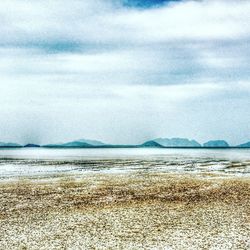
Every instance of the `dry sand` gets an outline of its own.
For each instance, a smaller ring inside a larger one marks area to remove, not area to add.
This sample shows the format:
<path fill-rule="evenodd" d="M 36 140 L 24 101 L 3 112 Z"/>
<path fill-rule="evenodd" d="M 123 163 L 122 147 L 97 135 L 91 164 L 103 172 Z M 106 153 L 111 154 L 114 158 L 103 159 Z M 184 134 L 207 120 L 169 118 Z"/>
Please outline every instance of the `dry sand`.
<path fill-rule="evenodd" d="M 73 176 L 42 180 L 26 179 L 16 181 L 0 182 L 0 249 L 250 249 L 250 181 L 248 177 L 240 177 L 222 178 L 216 175 L 199 176 L 186 174 L 152 173 L 116 174 L 97 174 L 85 175 L 77 179 Z"/>

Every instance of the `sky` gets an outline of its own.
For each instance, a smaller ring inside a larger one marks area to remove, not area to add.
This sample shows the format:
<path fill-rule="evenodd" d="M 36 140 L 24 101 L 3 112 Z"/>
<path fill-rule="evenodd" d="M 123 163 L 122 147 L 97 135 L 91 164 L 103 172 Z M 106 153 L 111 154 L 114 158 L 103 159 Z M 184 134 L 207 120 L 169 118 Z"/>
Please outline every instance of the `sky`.
<path fill-rule="evenodd" d="M 213 139 L 224 139 L 233 145 L 245 142 L 250 140 L 250 17 L 250 1 L 210 0 L 183 1 L 145 0 L 71 0 L 0 0 L 0 141 L 9 141 L 21 143 L 38 143 L 42 144 L 68 141 L 81 138 L 96 139 L 111 143 L 140 143 L 146 140 L 159 137 L 180 137 L 193 138 L 201 142 Z"/>

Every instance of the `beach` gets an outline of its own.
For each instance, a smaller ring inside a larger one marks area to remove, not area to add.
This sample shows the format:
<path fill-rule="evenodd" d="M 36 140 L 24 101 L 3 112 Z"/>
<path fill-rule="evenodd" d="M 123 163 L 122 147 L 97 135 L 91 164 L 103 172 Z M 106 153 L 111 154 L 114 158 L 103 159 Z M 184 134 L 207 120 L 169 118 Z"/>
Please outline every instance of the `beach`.
<path fill-rule="evenodd" d="M 195 171 L 195 166 L 190 170 L 174 171 L 171 167 L 162 168 L 162 164 L 167 166 L 168 159 L 172 158 L 168 155 L 145 160 L 140 156 L 136 158 L 109 159 L 67 160 L 21 159 L 1 157 L 0 165 L 13 164 L 18 169 L 22 164 L 35 167 L 41 166 L 39 173 L 32 171 L 32 167 L 28 168 L 31 172 L 26 171 L 26 176 L 22 171 L 18 173 L 14 171 L 0 180 L 0 249 L 249 249 L 250 245 L 249 237 L 250 229 L 250 179 L 248 173 L 248 159 L 233 161 L 225 158 L 218 161 L 214 158 L 210 166 L 217 162 L 228 162 L 227 166 L 236 170 L 224 171 L 221 166 L 216 168 L 206 167 L 204 171 Z M 47 170 L 50 165 L 55 168 L 64 170 L 49 173 L 41 170 L 45 165 Z M 200 157 L 195 160 L 204 164 L 209 165 L 208 158 Z M 79 173 L 79 168 L 85 168 L 89 167 L 88 171 Z M 124 166 L 131 165 L 130 171 L 124 171 Z M 183 156 L 182 162 L 188 165 L 189 161 Z M 175 168 L 184 169 L 177 164 Z M 70 171 L 66 171 L 65 165 L 69 167 Z M 98 172 L 96 165 L 101 166 Z"/>

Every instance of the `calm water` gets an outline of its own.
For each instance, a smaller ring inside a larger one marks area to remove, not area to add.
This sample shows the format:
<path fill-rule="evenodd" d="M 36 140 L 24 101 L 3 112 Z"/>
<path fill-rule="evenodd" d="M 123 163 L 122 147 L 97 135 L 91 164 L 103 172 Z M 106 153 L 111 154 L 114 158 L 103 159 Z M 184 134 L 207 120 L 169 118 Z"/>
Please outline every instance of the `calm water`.
<path fill-rule="evenodd" d="M 0 150 L 0 179 L 5 180 L 10 178 L 29 177 L 51 177 L 62 174 L 79 175 L 91 173 L 101 173 L 148 172 L 193 173 L 195 174 L 211 172 L 218 173 L 225 175 L 229 175 L 246 176 L 250 174 L 250 149 L 156 149 L 151 149 L 147 148 L 143 149 L 28 149 L 6 149 Z"/>

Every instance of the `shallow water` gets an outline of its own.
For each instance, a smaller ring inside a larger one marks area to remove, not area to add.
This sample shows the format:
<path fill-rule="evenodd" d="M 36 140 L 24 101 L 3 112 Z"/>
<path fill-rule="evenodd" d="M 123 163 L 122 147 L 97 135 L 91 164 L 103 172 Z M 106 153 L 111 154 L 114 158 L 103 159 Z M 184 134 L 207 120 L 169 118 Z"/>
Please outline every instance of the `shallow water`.
<path fill-rule="evenodd" d="M 221 174 L 229 176 L 245 176 L 250 175 L 250 149 L 151 149 L 147 148 L 143 149 L 45 149 L 41 148 L 39 149 L 6 149 L 0 150 L 0 179 L 3 180 L 22 177 L 37 177 L 41 178 L 53 177 L 56 175 L 79 175 L 91 173 L 122 173 L 133 172 L 138 173 L 140 172 L 187 173 L 199 174 L 204 173 L 210 173 Z"/>

